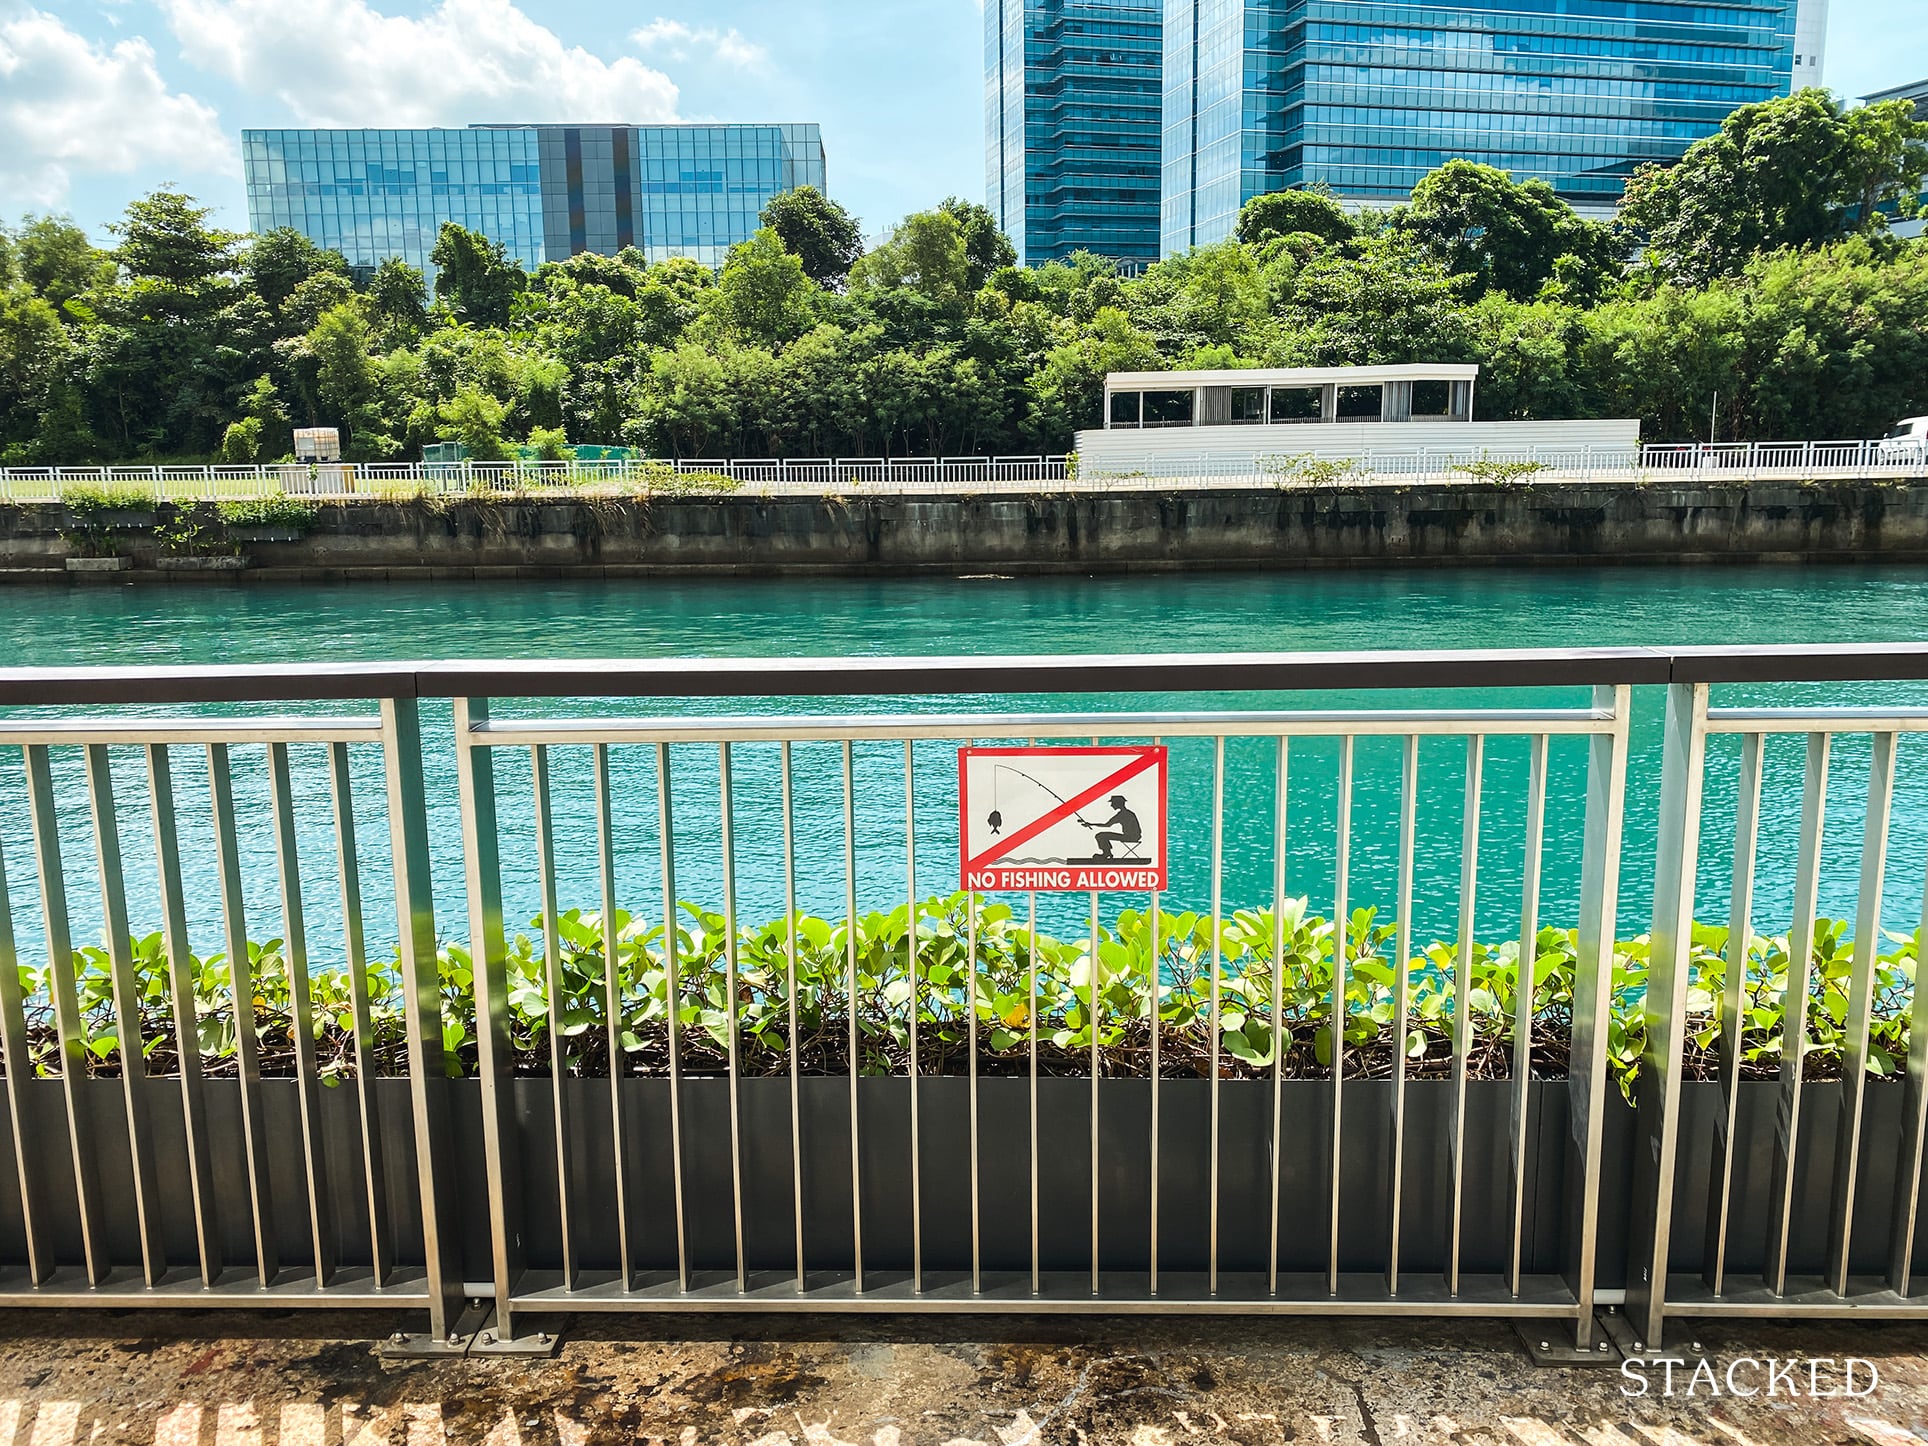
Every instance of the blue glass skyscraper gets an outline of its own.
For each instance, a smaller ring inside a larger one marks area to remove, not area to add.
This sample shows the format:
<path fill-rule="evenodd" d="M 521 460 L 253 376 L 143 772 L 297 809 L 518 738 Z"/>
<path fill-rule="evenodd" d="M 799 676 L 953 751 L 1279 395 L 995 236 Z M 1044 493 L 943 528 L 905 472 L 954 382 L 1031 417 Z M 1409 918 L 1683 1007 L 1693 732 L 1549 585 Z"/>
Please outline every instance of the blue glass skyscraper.
<path fill-rule="evenodd" d="M 1646 161 L 1673 161 L 1735 108 L 1820 82 L 1826 0 L 1474 0 L 1454 7 L 1418 0 L 1165 0 L 1163 247 L 1165 255 L 1228 237 L 1245 199 L 1294 186 L 1324 185 L 1342 198 L 1383 205 L 1403 200 L 1423 175 L 1457 156 L 1497 166 L 1521 179 L 1542 178 L 1573 206 L 1597 212 L 1612 208 L 1633 168 Z"/>
<path fill-rule="evenodd" d="M 1040 264 L 1086 249 L 1134 266 L 1158 259 L 1161 130 L 1161 0 L 984 0 L 986 56 L 987 202 L 1026 264 Z"/>
<path fill-rule="evenodd" d="M 243 158 L 252 230 L 292 227 L 363 268 L 396 256 L 424 269 L 442 223 L 451 220 L 496 240 L 526 268 L 588 251 L 612 255 L 633 245 L 653 261 L 684 255 L 717 267 L 733 245 L 753 235 L 763 206 L 775 195 L 802 185 L 826 188 L 825 154 L 817 125 L 501 126 L 416 130 L 244 130 Z"/>

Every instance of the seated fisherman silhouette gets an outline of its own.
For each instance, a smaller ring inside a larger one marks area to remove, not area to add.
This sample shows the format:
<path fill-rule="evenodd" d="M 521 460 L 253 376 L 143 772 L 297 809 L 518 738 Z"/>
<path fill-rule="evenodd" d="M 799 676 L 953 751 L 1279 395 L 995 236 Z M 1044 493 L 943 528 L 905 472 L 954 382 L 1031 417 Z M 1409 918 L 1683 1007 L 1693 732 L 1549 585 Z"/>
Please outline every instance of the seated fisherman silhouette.
<path fill-rule="evenodd" d="M 1079 822 L 1089 829 L 1096 830 L 1095 841 L 1103 858 L 1108 860 L 1113 858 L 1113 845 L 1120 843 L 1135 845 L 1142 840 L 1142 830 L 1139 819 L 1127 806 L 1127 801 L 1124 795 L 1112 795 L 1107 802 L 1115 811 L 1113 817 L 1100 823 L 1093 823 L 1080 817 Z"/>

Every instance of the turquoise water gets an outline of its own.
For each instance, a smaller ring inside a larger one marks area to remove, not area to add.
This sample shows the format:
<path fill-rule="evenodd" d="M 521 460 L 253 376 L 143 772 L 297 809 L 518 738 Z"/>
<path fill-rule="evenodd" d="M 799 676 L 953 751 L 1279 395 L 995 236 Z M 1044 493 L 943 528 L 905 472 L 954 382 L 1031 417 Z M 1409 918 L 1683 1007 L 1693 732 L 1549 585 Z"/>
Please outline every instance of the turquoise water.
<path fill-rule="evenodd" d="M 1232 573 L 1089 578 L 706 581 L 324 586 L 10 588 L 0 593 L 0 656 L 10 665 L 325 661 L 346 659 L 667 657 L 1308 650 L 1928 639 L 1928 568 L 1651 570 L 1576 568 L 1553 571 L 1474 570 L 1265 575 Z M 1424 745 L 1415 927 L 1424 937 L 1453 933 L 1459 900 L 1465 745 L 1450 739 Z M 1482 801 L 1479 931 L 1494 940 L 1517 928 L 1527 760 L 1523 739 L 1489 744 Z M 1271 893 L 1274 744 L 1251 739 L 1228 748 L 1224 884 L 1227 909 L 1264 905 Z M 782 912 L 781 820 L 775 745 L 739 745 L 735 771 L 740 915 L 758 922 Z M 892 908 L 906 897 L 903 747 L 875 743 L 858 748 L 862 906 Z M 795 760 L 800 905 L 827 914 L 843 909 L 842 808 L 836 749 L 799 745 Z M 1366 739 L 1359 746 L 1351 860 L 1353 904 L 1391 908 L 1397 858 L 1398 742 Z M 1337 745 L 1294 743 L 1289 786 L 1288 889 L 1330 906 Z M 716 750 L 691 746 L 675 754 L 678 895 L 712 904 L 721 898 Z M 1661 695 L 1637 691 L 1620 933 L 1644 932 L 1649 922 Z M 618 878 L 624 907 L 660 914 L 653 754 L 641 749 L 616 752 Z M 1912 932 L 1919 920 L 1928 835 L 1928 743 L 1904 739 L 1883 925 Z M 1173 903 L 1206 906 L 1211 895 L 1210 743 L 1173 744 Z M 1583 741 L 1554 740 L 1550 773 L 1544 918 L 1569 923 L 1575 912 L 1585 761 Z M 1784 928 L 1790 908 L 1802 749 L 1794 738 L 1770 749 L 1761 853 L 1760 923 Z M 341 930 L 321 753 L 297 749 L 294 761 L 311 936 L 324 963 Z M 956 889 L 955 748 L 932 742 L 917 746 L 917 890 L 926 894 Z M 1822 904 L 1828 914 L 1852 914 L 1867 760 L 1866 740 L 1841 739 L 1834 752 Z M 430 704 L 426 721 L 438 916 L 447 937 L 465 933 L 447 706 Z M 184 858 L 196 948 L 220 948 L 205 770 L 196 750 L 177 750 Z M 567 749 L 554 760 L 564 906 L 597 907 L 587 753 Z M 260 750 L 235 753 L 251 934 L 280 932 Z M 18 751 L 0 749 L 0 842 L 24 955 L 42 938 Z M 78 757 L 58 759 L 63 851 L 78 943 L 99 937 L 100 899 Z M 134 927 L 157 925 L 143 765 L 135 750 L 116 750 L 115 767 Z M 1581 689 L 1444 694 L 1225 695 L 1212 707 L 1584 704 Z M 503 850 L 510 919 L 536 912 L 526 754 L 501 759 Z M 1711 750 L 1700 914 L 1724 917 L 1737 747 L 1717 739 Z M 356 763 L 371 940 L 385 949 L 394 939 L 380 785 L 373 755 Z M 1928 701 L 1919 685 L 1723 688 L 1716 703 Z M 1113 698 L 943 699 L 946 710 L 1185 708 L 1200 700 L 1123 691 Z M 647 705 L 661 712 L 899 710 L 935 706 L 922 699 L 712 704 L 679 700 Z M 497 706 L 497 714 L 640 711 L 642 706 L 566 703 Z M 1045 902 L 1045 922 L 1068 931 L 1084 916 L 1084 901 Z"/>

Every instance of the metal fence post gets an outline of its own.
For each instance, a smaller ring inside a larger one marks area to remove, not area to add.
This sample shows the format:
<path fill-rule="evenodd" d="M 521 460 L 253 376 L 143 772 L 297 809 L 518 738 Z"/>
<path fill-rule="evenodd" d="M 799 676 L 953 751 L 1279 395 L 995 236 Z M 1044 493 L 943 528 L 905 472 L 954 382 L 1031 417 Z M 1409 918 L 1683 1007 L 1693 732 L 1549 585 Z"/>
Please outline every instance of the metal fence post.
<path fill-rule="evenodd" d="M 1593 734 L 1590 744 L 1579 919 L 1579 947 L 1575 973 L 1571 1057 L 1568 1084 L 1570 1125 L 1577 1152 L 1569 1155 L 1565 1195 L 1569 1205 L 1569 1240 L 1562 1272 L 1576 1300 L 1576 1347 L 1590 1349 L 1596 1327 L 1593 1314 L 1598 1247 L 1603 1128 L 1606 1099 L 1606 1043 L 1612 1004 L 1611 989 L 1629 745 L 1631 687 L 1626 685 L 1595 686 L 1593 706 L 1613 719 L 1611 731 Z"/>
<path fill-rule="evenodd" d="M 382 705 L 384 767 L 396 893 L 401 983 L 408 1050 L 410 1096 L 423 1231 L 431 1341 L 457 1349 L 464 1343 L 456 1333 L 464 1302 L 459 1201 L 452 1169 L 455 1150 L 444 1046 L 439 967 L 422 765 L 419 705 L 414 696 L 384 698 Z"/>
<path fill-rule="evenodd" d="M 467 895 L 486 1177 L 489 1211 L 496 1342 L 513 1341 L 512 1295 L 524 1267 L 524 1235 L 511 1050 L 493 748 L 476 740 L 475 729 L 489 720 L 487 699 L 456 698 L 453 713 Z M 616 946 L 615 920 L 604 922 L 606 948 Z M 564 1081 L 555 1079 L 551 1087 L 560 1090 Z"/>
<path fill-rule="evenodd" d="M 1638 1101 L 1632 1224 L 1629 1240 L 1627 1313 L 1638 1340 L 1655 1347 L 1662 1341 L 1679 1127 L 1680 1091 L 1702 801 L 1709 688 L 1705 683 L 1678 683 L 1668 686 L 1660 810 L 1656 848 L 1656 874 Z"/>

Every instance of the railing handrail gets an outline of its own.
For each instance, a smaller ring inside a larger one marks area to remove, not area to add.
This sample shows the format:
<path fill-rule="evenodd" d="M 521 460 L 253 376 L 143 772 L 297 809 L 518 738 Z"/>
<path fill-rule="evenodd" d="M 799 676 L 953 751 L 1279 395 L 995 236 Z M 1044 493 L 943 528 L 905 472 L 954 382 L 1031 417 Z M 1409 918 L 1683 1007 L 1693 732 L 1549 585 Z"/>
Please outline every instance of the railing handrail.
<path fill-rule="evenodd" d="M 1625 684 L 1870 681 L 1928 679 L 1928 642 L 1660 648 L 1626 647 L 1405 651 L 827 658 L 689 658 L 443 661 L 187 666 L 0 668 L 0 706 L 123 705 L 474 697 L 748 698 L 1000 694 L 1246 693 L 1428 688 L 1537 687 Z"/>

